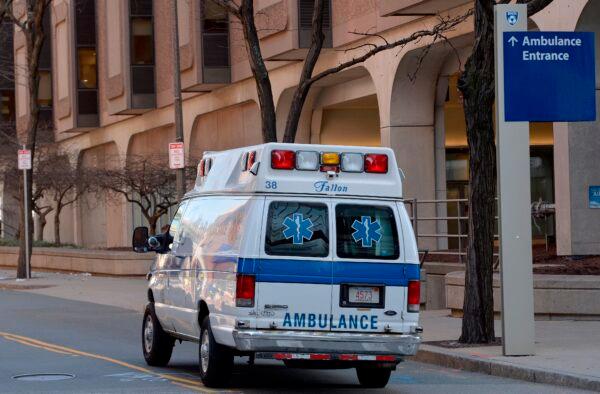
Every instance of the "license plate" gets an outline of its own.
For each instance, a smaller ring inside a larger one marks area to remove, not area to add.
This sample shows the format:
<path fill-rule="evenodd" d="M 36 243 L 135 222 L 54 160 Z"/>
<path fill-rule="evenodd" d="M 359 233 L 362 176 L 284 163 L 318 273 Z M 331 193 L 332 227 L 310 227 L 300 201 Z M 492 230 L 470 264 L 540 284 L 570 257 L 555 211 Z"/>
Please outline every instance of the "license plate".
<path fill-rule="evenodd" d="M 353 286 L 349 286 L 348 291 L 348 301 L 353 304 L 380 304 L 380 287 Z"/>

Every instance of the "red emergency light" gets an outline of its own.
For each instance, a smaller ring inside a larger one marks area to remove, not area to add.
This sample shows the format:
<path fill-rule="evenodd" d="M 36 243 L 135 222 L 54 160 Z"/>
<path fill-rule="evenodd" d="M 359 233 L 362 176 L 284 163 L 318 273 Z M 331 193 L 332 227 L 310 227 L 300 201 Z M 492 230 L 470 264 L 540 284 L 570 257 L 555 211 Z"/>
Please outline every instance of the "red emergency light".
<path fill-rule="evenodd" d="M 294 169 L 295 165 L 295 156 L 296 156 L 294 151 L 286 150 L 273 150 L 271 153 L 271 166 L 273 169 L 286 170 L 290 170 Z"/>
<path fill-rule="evenodd" d="M 365 154 L 364 168 L 365 172 L 370 173 L 388 173 L 388 156 L 384 154 Z"/>

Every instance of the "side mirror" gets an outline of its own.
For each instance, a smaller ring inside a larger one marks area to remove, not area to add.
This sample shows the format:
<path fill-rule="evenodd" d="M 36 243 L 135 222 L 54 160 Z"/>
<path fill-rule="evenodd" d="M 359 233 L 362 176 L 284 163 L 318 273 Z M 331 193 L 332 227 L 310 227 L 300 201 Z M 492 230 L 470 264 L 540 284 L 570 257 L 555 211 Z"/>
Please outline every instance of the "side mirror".
<path fill-rule="evenodd" d="M 136 227 L 133 232 L 132 243 L 133 251 L 139 253 L 144 253 L 149 251 L 148 244 L 149 233 L 147 227 Z"/>

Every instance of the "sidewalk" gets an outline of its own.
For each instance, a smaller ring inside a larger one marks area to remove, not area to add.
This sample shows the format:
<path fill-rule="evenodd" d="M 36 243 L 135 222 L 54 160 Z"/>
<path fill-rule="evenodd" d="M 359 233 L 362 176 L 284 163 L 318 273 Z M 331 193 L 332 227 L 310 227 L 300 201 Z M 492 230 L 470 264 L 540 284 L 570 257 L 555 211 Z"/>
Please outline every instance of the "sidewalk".
<path fill-rule="evenodd" d="M 493 346 L 450 349 L 432 345 L 426 342 L 449 340 L 455 340 L 459 337 L 461 328 L 461 319 L 449 317 L 449 310 L 435 310 L 421 312 L 421 323 L 424 329 L 423 338 L 424 342 L 419 353 L 413 360 L 454 368 L 523 380 L 600 391 L 600 321 L 536 321 L 536 355 L 525 357 L 503 357 L 501 346 Z M 18 281 L 14 279 L 15 271 L 0 270 L 0 292 L 4 289 L 18 290 L 73 300 L 109 305 L 137 311 L 141 313 L 146 302 L 147 282 L 142 278 L 120 278 L 91 276 L 87 274 L 71 274 L 44 272 L 35 272 L 32 281 Z M 501 336 L 501 321 L 496 321 L 496 335 Z"/>
<path fill-rule="evenodd" d="M 86 273 L 33 272 L 31 280 L 15 280 L 16 270 L 0 269 L 0 291 L 4 289 L 28 291 L 32 293 L 79 301 L 87 302 L 118 307 L 142 312 L 147 300 L 147 281 L 142 277 L 114 277 L 92 276 Z"/>
<path fill-rule="evenodd" d="M 423 343 L 415 360 L 444 366 L 457 368 L 494 375 L 537 382 L 600 391 L 600 321 L 535 321 L 536 341 L 536 352 L 535 356 L 515 357 L 503 357 L 501 346 L 489 346 L 452 349 L 431 345 L 426 342 L 458 339 L 461 331 L 461 319 L 450 317 L 448 310 L 435 310 L 421 312 L 421 324 L 424 328 Z M 496 335 L 501 336 L 501 322 L 496 319 Z"/>

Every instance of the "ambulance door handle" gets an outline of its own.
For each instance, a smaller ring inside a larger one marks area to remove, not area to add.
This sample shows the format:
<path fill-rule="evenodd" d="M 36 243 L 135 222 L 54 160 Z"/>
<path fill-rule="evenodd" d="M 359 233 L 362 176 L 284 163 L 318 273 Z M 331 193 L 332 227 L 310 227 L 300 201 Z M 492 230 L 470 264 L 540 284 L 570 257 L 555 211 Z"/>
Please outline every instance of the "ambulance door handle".
<path fill-rule="evenodd" d="M 264 307 L 264 309 L 271 309 L 284 310 L 288 309 L 288 305 L 267 304 L 266 304 Z"/>

